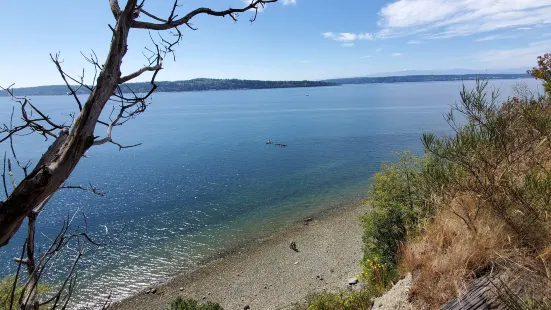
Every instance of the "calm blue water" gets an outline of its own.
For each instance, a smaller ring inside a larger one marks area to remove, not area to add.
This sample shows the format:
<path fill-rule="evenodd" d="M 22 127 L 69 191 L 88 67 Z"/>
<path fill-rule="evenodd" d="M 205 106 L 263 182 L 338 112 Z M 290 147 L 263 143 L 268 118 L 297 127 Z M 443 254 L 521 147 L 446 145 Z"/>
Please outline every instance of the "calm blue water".
<path fill-rule="evenodd" d="M 424 131 L 447 132 L 448 128 L 442 116 L 459 97 L 460 82 L 436 82 L 368 85 L 348 85 L 339 87 L 156 94 L 147 112 L 124 126 L 114 129 L 113 137 L 122 144 L 144 143 L 139 147 L 120 151 L 113 144 L 94 147 L 80 163 L 68 183 L 72 185 L 91 184 L 109 193 L 105 198 L 74 190 L 63 190 L 57 193 L 39 219 L 39 231 L 47 236 L 54 236 L 65 217 L 75 215 L 75 222 L 81 221 L 81 213 L 86 213 L 90 234 L 109 245 L 99 249 L 90 249 L 81 266 L 80 283 L 74 300 L 80 305 L 100 300 L 111 293 L 117 298 L 127 296 L 152 283 L 164 280 L 178 272 L 191 269 L 197 262 L 242 242 L 263 236 L 292 222 L 326 209 L 355 201 L 365 195 L 370 178 L 383 161 L 395 159 L 392 152 L 407 149 L 421 153 L 420 134 Z M 32 101 L 57 119 L 66 119 L 67 111 L 75 111 L 76 105 L 68 96 L 35 97 Z M 18 234 L 9 245 L 0 249 L 0 276 L 12 273 L 15 267 L 12 258 L 19 255 L 24 236 Z M 39 138 L 22 138 L 16 146 L 21 157 L 36 159 L 48 146 Z M 507 96 L 518 81 L 492 81 Z M 278 148 L 264 143 L 267 139 L 288 144 L 287 148 Z M 1 108 L 0 120 L 7 120 L 11 109 Z M 532 88 L 537 88 L 538 82 L 523 79 Z M 11 103 L 5 98 L 0 98 L 0 105 L 6 107 Z M 60 265 L 51 270 L 53 274 L 66 268 Z M 96 133 L 104 135 L 103 128 Z"/>

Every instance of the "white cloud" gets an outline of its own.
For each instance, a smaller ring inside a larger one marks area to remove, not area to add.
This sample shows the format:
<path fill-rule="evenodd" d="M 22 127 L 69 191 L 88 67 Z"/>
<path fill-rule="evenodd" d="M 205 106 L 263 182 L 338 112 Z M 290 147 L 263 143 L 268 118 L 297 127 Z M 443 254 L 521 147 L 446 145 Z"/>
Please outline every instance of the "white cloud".
<path fill-rule="evenodd" d="M 370 58 L 373 56 L 369 55 L 366 55 L 359 58 L 362 59 Z"/>
<path fill-rule="evenodd" d="M 337 41 L 354 41 L 357 39 L 357 35 L 352 33 L 341 33 L 341 34 L 331 39 L 333 39 Z"/>
<path fill-rule="evenodd" d="M 509 28 L 526 28 L 551 23 L 551 0 L 396 0 L 381 9 L 379 13 L 380 17 L 379 25 L 384 28 L 376 35 L 381 38 L 417 34 L 425 38 L 449 38 L 459 36 L 463 36 Z"/>
<path fill-rule="evenodd" d="M 325 38 L 343 42 L 351 42 L 359 40 L 372 40 L 374 36 L 370 33 L 347 33 L 349 32 L 341 33 L 326 32 L 321 34 Z"/>
<path fill-rule="evenodd" d="M 392 56 L 401 56 L 404 54 L 400 53 L 393 53 Z"/>
<path fill-rule="evenodd" d="M 377 47 L 376 52 L 379 52 L 383 50 L 383 48 L 381 47 L 379 48 L 378 49 Z"/>
<path fill-rule="evenodd" d="M 500 34 L 495 34 L 497 35 L 492 35 L 484 37 L 478 38 L 474 41 L 478 42 L 491 41 L 495 40 L 508 39 L 513 39 L 518 37 L 514 35 Z"/>
<path fill-rule="evenodd" d="M 341 44 L 342 47 L 354 47 L 355 45 L 356 44 L 352 42 L 349 42 Z"/>
<path fill-rule="evenodd" d="M 411 40 L 406 43 L 408 44 L 419 44 L 422 42 L 418 40 Z"/>
<path fill-rule="evenodd" d="M 294 4 L 292 5 L 296 4 L 296 0 L 283 0 L 283 5 L 289 5 Z"/>
<path fill-rule="evenodd" d="M 491 50 L 476 54 L 472 58 L 477 61 L 495 67 L 516 67 L 531 66 L 535 64 L 537 56 L 545 54 L 551 45 L 551 40 L 545 40 L 532 43 L 527 47 L 513 49 Z"/>
<path fill-rule="evenodd" d="M 361 40 L 371 40 L 373 39 L 373 35 L 370 33 L 359 33 L 358 35 L 358 39 Z"/>
<path fill-rule="evenodd" d="M 311 63 L 311 61 L 307 60 L 294 60 L 294 62 L 303 63 Z"/>

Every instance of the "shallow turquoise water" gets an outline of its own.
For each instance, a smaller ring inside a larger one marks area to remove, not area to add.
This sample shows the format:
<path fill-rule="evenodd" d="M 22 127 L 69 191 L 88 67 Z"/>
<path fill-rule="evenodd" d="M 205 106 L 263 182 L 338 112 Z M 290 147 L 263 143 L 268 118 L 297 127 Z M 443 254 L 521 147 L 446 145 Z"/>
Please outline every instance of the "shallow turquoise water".
<path fill-rule="evenodd" d="M 78 305 L 95 302 L 110 294 L 117 298 L 127 296 L 154 282 L 165 280 L 176 272 L 188 270 L 198 262 L 236 244 L 262 236 L 300 219 L 335 206 L 349 203 L 365 195 L 370 179 L 382 162 L 394 159 L 393 151 L 407 149 L 421 153 L 420 134 L 424 131 L 446 133 L 448 128 L 442 116 L 458 98 L 461 82 L 428 83 L 380 84 L 301 89 L 286 89 L 156 94 L 148 111 L 123 127 L 114 129 L 114 139 L 124 144 L 144 143 L 140 147 L 119 151 L 116 147 L 108 145 L 93 148 L 81 162 L 68 183 L 83 185 L 89 183 L 108 192 L 107 196 L 99 197 L 76 191 L 62 191 L 57 194 L 40 217 L 39 226 L 44 235 L 54 235 L 65 216 L 83 213 L 87 215 L 89 231 L 94 237 L 109 243 L 106 247 L 90 251 L 83 261 L 78 289 L 74 297 Z M 34 97 L 33 102 L 49 112 L 53 117 L 64 118 L 63 112 L 77 108 L 68 96 Z M 0 249 L 0 276 L 12 273 L 15 267 L 11 259 L 18 254 L 23 238 L 19 233 L 9 246 Z M 40 139 L 27 138 L 17 144 L 18 151 L 30 158 L 37 158 L 47 145 Z M 517 81 L 492 81 L 507 96 Z M 285 149 L 265 144 L 266 139 L 288 144 Z M 11 109 L 0 110 L 0 119 L 5 120 Z M 533 88 L 538 84 L 531 80 L 524 80 Z M 0 98 L 0 104 L 8 105 L 6 98 Z M 60 264 L 53 273 L 64 268 Z"/>

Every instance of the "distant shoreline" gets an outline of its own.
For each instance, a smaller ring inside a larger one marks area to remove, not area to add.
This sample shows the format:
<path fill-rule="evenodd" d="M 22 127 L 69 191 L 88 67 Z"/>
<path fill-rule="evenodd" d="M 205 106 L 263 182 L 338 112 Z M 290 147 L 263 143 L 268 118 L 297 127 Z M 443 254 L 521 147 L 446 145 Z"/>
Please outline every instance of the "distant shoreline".
<path fill-rule="evenodd" d="M 333 79 L 318 81 L 271 81 L 249 80 L 227 79 L 197 79 L 181 81 L 163 81 L 157 82 L 158 87 L 155 93 L 189 92 L 208 91 L 239 90 L 281 89 L 286 88 L 303 88 L 320 87 L 339 86 L 349 84 L 381 84 L 427 82 L 466 81 L 479 79 L 498 80 L 525 79 L 532 77 L 526 74 L 464 74 L 460 75 L 416 75 L 377 77 L 364 77 Z M 52 96 L 67 95 L 68 90 L 65 85 L 49 85 L 43 86 L 14 88 L 15 95 L 20 96 Z M 151 84 L 147 82 L 126 84 L 136 93 L 143 93 L 148 92 Z M 90 91 L 80 88 L 76 95 L 88 95 Z M 0 91 L 0 97 L 6 97 L 9 95 L 4 91 Z"/>

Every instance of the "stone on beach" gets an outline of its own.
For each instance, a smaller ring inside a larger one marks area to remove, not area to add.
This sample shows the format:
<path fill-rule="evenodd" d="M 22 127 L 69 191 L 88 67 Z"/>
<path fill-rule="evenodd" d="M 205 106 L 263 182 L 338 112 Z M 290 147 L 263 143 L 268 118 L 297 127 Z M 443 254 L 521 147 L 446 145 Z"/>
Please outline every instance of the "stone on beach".
<path fill-rule="evenodd" d="M 353 277 L 349 279 L 348 282 L 349 285 L 354 285 L 358 284 L 359 281 L 357 277 Z"/>

